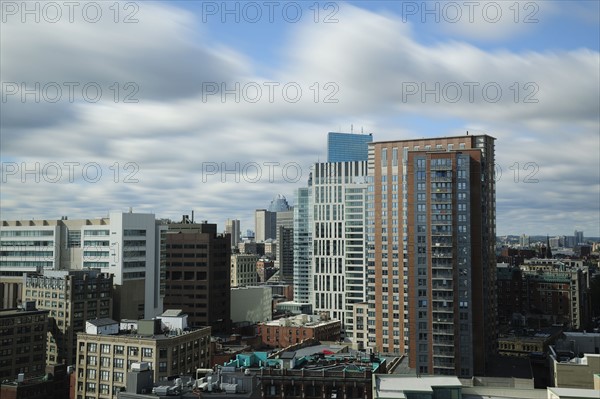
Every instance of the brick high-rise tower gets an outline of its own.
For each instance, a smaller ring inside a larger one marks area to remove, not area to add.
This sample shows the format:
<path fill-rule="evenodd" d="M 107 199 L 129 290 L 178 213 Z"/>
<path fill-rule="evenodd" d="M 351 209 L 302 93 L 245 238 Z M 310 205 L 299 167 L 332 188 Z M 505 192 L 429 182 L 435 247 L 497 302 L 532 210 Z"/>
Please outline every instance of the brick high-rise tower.
<path fill-rule="evenodd" d="M 494 139 L 488 135 L 376 142 L 369 145 L 369 186 L 367 192 L 367 240 L 369 327 L 370 346 L 376 351 L 394 354 L 408 354 L 410 366 L 416 368 L 419 373 L 456 375 L 465 377 L 484 374 L 487 356 L 495 352 L 497 306 L 496 301 Z"/>

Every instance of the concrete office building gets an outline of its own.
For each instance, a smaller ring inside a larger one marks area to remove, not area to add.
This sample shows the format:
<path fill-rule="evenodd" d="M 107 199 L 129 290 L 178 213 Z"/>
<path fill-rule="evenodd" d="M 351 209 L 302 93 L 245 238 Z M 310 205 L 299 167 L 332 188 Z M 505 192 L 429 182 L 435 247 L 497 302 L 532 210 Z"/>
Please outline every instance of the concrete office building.
<path fill-rule="evenodd" d="M 240 220 L 234 219 L 227 219 L 225 226 L 225 234 L 229 234 L 231 238 L 231 247 L 237 247 L 241 240 Z"/>
<path fill-rule="evenodd" d="M 18 375 L 22 373 L 27 377 L 40 375 L 44 373 L 46 361 L 46 338 L 48 315 L 48 310 L 37 310 L 33 302 L 26 302 L 22 308 L 0 310 L 0 380 L 9 380 L 16 379 Z"/>
<path fill-rule="evenodd" d="M 239 323 L 246 322 L 255 323 L 268 321 L 272 320 L 272 291 L 270 287 L 264 286 L 247 286 L 245 287 L 237 287 L 231 289 L 231 318 L 233 323 Z"/>
<path fill-rule="evenodd" d="M 276 212 L 272 212 L 264 209 L 257 209 L 255 212 L 255 242 L 263 242 L 269 239 L 276 239 Z"/>
<path fill-rule="evenodd" d="M 362 134 L 346 133 L 328 132 L 328 149 L 327 162 L 368 161 L 368 143 L 372 142 L 373 140 L 372 134 Z"/>
<path fill-rule="evenodd" d="M 316 164 L 314 170 L 314 179 L 312 188 L 314 209 L 312 221 L 312 239 L 313 243 L 311 300 L 315 314 L 327 313 L 330 318 L 342 320 L 342 337 L 351 341 L 354 337 L 353 326 L 353 303 L 366 302 L 365 228 L 364 223 L 366 191 L 367 161 L 353 162 L 321 163 Z"/>
<path fill-rule="evenodd" d="M 238 287 L 257 284 L 258 280 L 257 263 L 259 259 L 258 255 L 248 254 L 232 254 L 230 258 L 231 260 L 231 284 L 230 282 L 231 287 Z"/>
<path fill-rule="evenodd" d="M 189 330 L 186 325 L 183 329 L 169 329 L 159 320 L 139 320 L 136 332 L 124 331 L 109 335 L 85 333 L 79 333 L 77 341 L 77 364 L 75 394 L 77 399 L 102 399 L 106 398 L 117 399 L 118 393 L 127 386 L 128 371 L 132 370 L 134 363 L 147 363 L 155 381 L 165 380 L 170 376 L 185 374 L 191 375 L 196 369 L 209 367 L 210 355 L 210 341 L 211 331 L 210 327 Z M 112 325 L 119 325 L 116 321 Z"/>
<path fill-rule="evenodd" d="M 37 309 L 49 311 L 49 326 L 46 339 L 47 343 L 47 364 L 60 364 L 64 362 L 69 365 L 76 364 L 76 347 L 77 333 L 85 331 L 85 321 L 92 319 L 113 317 L 113 276 L 98 269 L 65 271 L 59 270 L 45 270 L 43 274 L 29 273 L 24 277 L 24 301 L 35 301 Z"/>
<path fill-rule="evenodd" d="M 0 282 L 2 286 L 3 306 L 10 306 L 23 295 L 20 290 L 13 285 L 22 283 L 22 275 L 28 272 L 40 272 L 44 270 L 77 270 L 95 268 L 114 275 L 115 293 L 115 317 L 130 318 L 152 317 L 162 312 L 162 300 L 164 289 L 160 282 L 164 272 L 164 263 L 161 257 L 161 240 L 164 236 L 165 226 L 158 224 L 153 214 L 111 212 L 108 217 L 101 218 L 69 220 L 66 216 L 59 220 L 4 220 L 0 222 Z M 121 300 L 123 292 L 127 292 L 126 300 Z"/>
<path fill-rule="evenodd" d="M 295 194 L 296 198 L 294 210 L 293 249 L 293 273 L 294 299 L 296 302 L 307 303 L 311 303 L 311 286 L 312 282 L 311 275 L 312 251 L 312 202 L 311 187 L 304 187 L 296 190 Z"/>
<path fill-rule="evenodd" d="M 182 309 L 189 317 L 190 324 L 195 327 L 204 326 L 211 326 L 215 333 L 230 333 L 230 261 L 231 249 L 229 235 L 217 234 L 217 224 L 203 223 L 185 223 L 169 224 L 165 250 L 166 254 L 166 273 L 165 280 L 166 290 L 164 302 L 165 309 Z"/>
<path fill-rule="evenodd" d="M 369 145 L 369 178 L 367 220 L 368 231 L 367 250 L 369 269 L 369 344 L 375 351 L 399 355 L 408 354 L 410 367 L 422 374 L 447 374 L 468 377 L 485 373 L 486 358 L 496 350 L 497 325 L 495 235 L 494 138 L 486 135 L 378 142 Z"/>
<path fill-rule="evenodd" d="M 245 242 L 240 242 L 238 245 L 238 249 L 240 253 L 245 254 L 256 254 L 260 256 L 266 255 L 265 254 L 265 242 L 259 243 L 252 241 L 243 241 Z"/>

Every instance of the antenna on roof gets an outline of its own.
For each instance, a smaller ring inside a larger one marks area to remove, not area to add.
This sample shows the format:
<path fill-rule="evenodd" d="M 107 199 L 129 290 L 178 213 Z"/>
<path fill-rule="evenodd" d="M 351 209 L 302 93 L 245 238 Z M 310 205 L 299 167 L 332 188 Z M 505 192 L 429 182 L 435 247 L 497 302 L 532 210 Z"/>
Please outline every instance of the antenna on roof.
<path fill-rule="evenodd" d="M 361 134 L 364 133 L 364 129 L 361 125 Z"/>
<path fill-rule="evenodd" d="M 351 133 L 353 133 L 353 124 L 351 124 Z"/>

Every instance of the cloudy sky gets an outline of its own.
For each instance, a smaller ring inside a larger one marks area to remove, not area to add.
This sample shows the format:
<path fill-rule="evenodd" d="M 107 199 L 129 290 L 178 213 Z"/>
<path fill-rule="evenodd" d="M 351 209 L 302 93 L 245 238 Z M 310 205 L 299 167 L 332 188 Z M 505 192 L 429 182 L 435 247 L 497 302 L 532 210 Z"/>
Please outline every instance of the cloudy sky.
<path fill-rule="evenodd" d="M 328 2 L 77 2 L 72 6 L 57 2 L 23 2 L 3 1 L 0 40 L 2 177 L 0 195 L 1 219 L 104 216 L 111 210 L 133 210 L 175 219 L 194 209 L 196 218 L 222 224 L 227 217 L 242 219 L 242 229 L 253 229 L 253 209 L 267 207 L 273 195 L 284 194 L 292 204 L 295 189 L 306 184 L 312 162 L 325 159 L 327 131 L 372 132 L 376 141 L 471 134 L 488 134 L 496 138 L 498 234 L 572 234 L 574 229 L 584 230 L 586 236 L 600 236 L 600 13 L 598 1 L 413 2 L 409 1 Z"/>

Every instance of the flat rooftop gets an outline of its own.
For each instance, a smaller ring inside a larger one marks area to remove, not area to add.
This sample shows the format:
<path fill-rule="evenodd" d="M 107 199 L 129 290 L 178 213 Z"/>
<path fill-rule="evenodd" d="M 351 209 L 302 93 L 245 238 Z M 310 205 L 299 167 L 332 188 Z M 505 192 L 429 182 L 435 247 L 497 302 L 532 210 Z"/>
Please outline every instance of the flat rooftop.
<path fill-rule="evenodd" d="M 98 337 L 115 338 L 128 339 L 126 338 L 135 339 L 141 339 L 154 341 L 167 340 L 178 337 L 187 335 L 201 331 L 207 330 L 211 327 L 203 327 L 201 328 L 197 328 L 186 330 L 179 331 L 175 329 L 171 330 L 167 333 L 157 333 L 152 335 L 146 334 L 132 333 L 126 330 L 119 330 L 119 334 L 89 334 L 82 332 L 77 333 L 78 337 L 81 336 Z"/>
<path fill-rule="evenodd" d="M 47 310 L 25 310 L 17 308 L 12 309 L 0 310 L 0 318 L 9 317 L 19 316 L 32 315 L 45 313 L 49 313 L 49 311 Z"/>
<path fill-rule="evenodd" d="M 310 328 L 324 325 L 336 323 L 340 323 L 340 320 L 321 320 L 318 316 L 308 315 L 296 315 L 298 316 L 293 316 L 270 321 L 262 323 L 261 324 L 266 326 L 273 327 L 306 327 Z"/>

